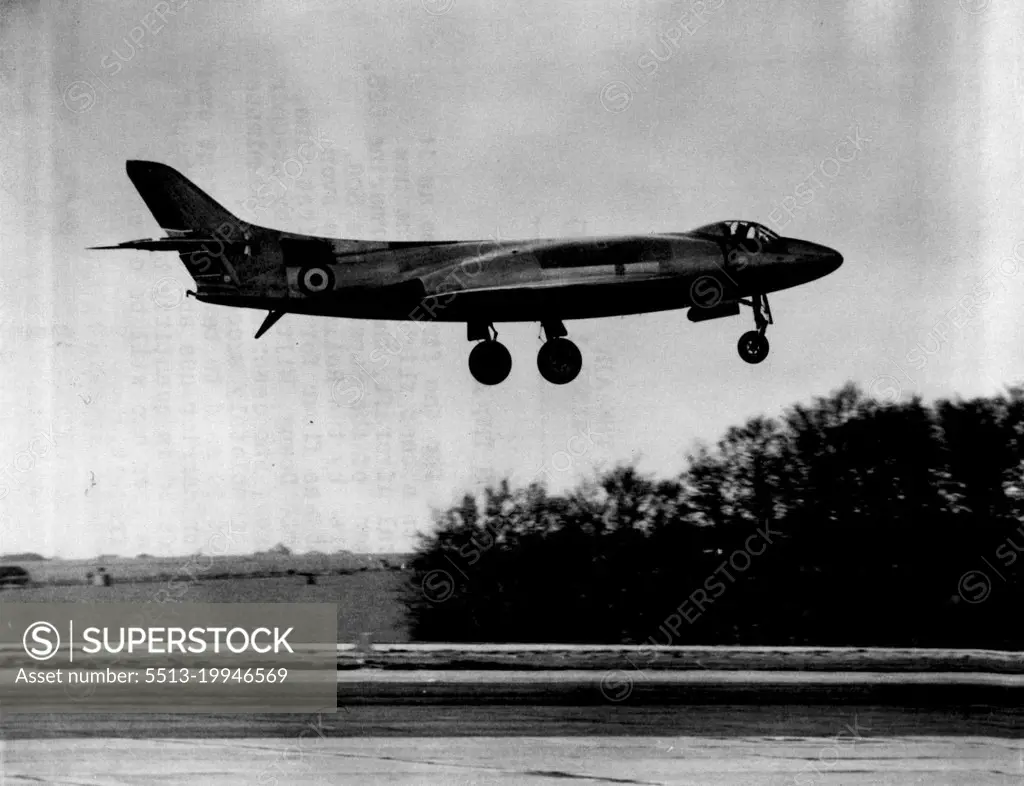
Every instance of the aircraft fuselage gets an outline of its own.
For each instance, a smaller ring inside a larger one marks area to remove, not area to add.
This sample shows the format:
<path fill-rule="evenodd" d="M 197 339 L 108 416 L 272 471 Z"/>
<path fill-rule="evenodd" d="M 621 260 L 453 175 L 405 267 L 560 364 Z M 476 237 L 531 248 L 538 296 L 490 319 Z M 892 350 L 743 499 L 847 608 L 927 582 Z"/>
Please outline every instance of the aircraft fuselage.
<path fill-rule="evenodd" d="M 286 313 L 367 319 L 466 322 L 468 340 L 480 342 L 470 354 L 470 369 L 476 379 L 488 385 L 503 381 L 511 368 L 511 355 L 497 340 L 496 322 L 540 321 L 547 339 L 538 355 L 538 367 L 547 380 L 561 385 L 577 377 L 583 360 L 577 347 L 567 339 L 563 320 L 607 317 L 688 308 L 691 322 L 738 315 L 741 304 L 753 308 L 756 330 L 743 334 L 738 345 L 740 356 L 749 363 L 761 363 L 769 353 L 765 330 L 772 320 L 766 294 L 813 281 L 839 268 L 843 258 L 834 250 L 814 243 L 782 237 L 754 221 L 725 221 L 680 233 L 508 241 L 383 242 L 310 236 L 260 227 L 238 219 L 174 169 L 156 162 L 128 161 L 127 173 L 167 236 L 102 247 L 177 252 L 197 286 L 193 294 L 200 302 L 269 311 L 255 338 L 261 337 Z"/>
<path fill-rule="evenodd" d="M 278 278 L 263 277 L 230 293 L 204 292 L 201 285 L 196 298 L 209 303 L 316 315 L 368 319 L 507 322 L 597 318 L 712 305 L 796 286 L 832 272 L 827 260 L 830 250 L 800 241 L 784 240 L 777 249 L 737 250 L 724 243 L 683 233 L 645 236 L 524 241 L 399 244 L 351 254 L 324 239 L 325 250 L 313 258 L 336 260 L 309 266 L 304 257 L 287 255 L 288 238 L 276 249 L 263 249 L 264 262 L 282 272 Z M 334 285 L 323 293 L 304 291 L 302 279 L 311 267 L 328 270 Z"/>

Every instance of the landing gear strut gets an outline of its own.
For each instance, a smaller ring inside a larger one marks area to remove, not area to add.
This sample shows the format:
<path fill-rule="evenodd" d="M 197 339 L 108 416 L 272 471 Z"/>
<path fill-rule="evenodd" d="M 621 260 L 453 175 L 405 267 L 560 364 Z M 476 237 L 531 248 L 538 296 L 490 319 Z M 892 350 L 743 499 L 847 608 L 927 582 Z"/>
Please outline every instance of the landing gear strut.
<path fill-rule="evenodd" d="M 571 382 L 578 376 L 582 366 L 582 356 L 577 346 L 565 337 L 567 333 L 563 323 L 559 320 L 541 322 L 546 340 L 538 353 L 537 362 L 538 368 L 542 376 L 551 383 L 561 385 Z"/>
<path fill-rule="evenodd" d="M 467 339 L 481 341 L 472 350 L 469 357 L 469 367 L 472 375 L 479 382 L 486 385 L 497 385 L 508 377 L 512 364 L 512 358 L 507 348 L 497 340 L 498 333 L 490 323 L 470 323 L 467 327 Z"/>
<path fill-rule="evenodd" d="M 753 309 L 756 330 L 744 333 L 738 341 L 738 351 L 741 358 L 748 363 L 755 364 L 762 362 L 769 353 L 769 342 L 765 336 L 767 325 L 774 323 L 766 295 L 760 294 L 752 297 L 749 301 L 743 300 L 739 301 Z"/>

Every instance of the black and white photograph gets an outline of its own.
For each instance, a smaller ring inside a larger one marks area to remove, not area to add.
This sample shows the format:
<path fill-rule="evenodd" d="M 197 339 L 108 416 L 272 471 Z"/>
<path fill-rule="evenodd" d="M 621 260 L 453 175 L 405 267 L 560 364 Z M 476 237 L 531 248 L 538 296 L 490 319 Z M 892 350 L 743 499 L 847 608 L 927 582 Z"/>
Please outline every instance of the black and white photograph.
<path fill-rule="evenodd" d="M 0 785 L 587 784 L 832 786 L 1024 783 L 1024 14 L 1014 0 L 631 0 L 323 2 L 316 0 L 77 0 L 0 4 Z"/>

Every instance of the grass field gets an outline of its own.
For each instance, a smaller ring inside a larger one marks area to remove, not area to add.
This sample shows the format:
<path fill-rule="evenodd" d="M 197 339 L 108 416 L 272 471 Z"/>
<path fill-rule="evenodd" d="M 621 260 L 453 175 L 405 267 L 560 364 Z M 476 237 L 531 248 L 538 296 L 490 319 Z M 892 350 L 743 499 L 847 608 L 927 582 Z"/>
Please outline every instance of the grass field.
<path fill-rule="evenodd" d="M 365 632 L 375 642 L 402 643 L 410 641 L 403 614 L 404 610 L 397 593 L 409 575 L 406 571 L 377 569 L 342 575 L 321 575 L 311 586 L 302 575 L 274 578 L 244 577 L 187 581 L 116 581 L 110 586 L 55 584 L 3 590 L 0 594 L 0 601 L 25 602 L 156 602 L 168 599 L 183 603 L 226 602 L 325 602 L 338 604 L 338 642 L 357 642 Z M 111 573 L 112 563 L 105 563 Z"/>
<path fill-rule="evenodd" d="M 295 554 L 266 552 L 254 555 L 228 555 L 220 556 L 198 555 L 175 557 L 117 557 L 70 560 L 53 559 L 37 561 L 0 559 L 2 565 L 16 565 L 27 569 L 34 583 L 47 584 L 62 584 L 87 583 L 89 573 L 102 566 L 115 583 L 121 581 L 143 582 L 164 581 L 175 578 L 187 580 L 233 577 L 265 577 L 284 574 L 288 572 L 321 574 L 374 569 L 402 563 L 402 555 L 353 554 L 348 552 Z"/>

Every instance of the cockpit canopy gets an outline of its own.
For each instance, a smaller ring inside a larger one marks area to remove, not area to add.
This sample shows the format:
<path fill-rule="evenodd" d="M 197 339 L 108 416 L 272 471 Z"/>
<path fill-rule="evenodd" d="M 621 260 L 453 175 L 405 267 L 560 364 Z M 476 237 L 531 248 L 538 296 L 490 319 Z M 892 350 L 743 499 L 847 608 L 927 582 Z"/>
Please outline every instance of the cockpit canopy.
<path fill-rule="evenodd" d="M 756 245 L 764 249 L 780 247 L 782 240 L 780 236 L 761 224 L 755 222 L 738 220 L 731 220 L 706 225 L 694 230 L 695 234 L 716 238 L 727 238 L 737 242 L 742 242 L 746 245 Z"/>

